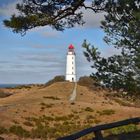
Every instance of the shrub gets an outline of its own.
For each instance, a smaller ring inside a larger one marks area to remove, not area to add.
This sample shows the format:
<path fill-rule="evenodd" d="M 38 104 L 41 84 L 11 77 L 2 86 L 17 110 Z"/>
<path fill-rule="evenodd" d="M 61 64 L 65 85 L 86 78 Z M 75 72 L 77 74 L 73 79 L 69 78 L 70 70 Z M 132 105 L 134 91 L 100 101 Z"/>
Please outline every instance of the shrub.
<path fill-rule="evenodd" d="M 54 118 L 50 116 L 43 115 L 42 117 L 39 117 L 39 120 L 42 121 L 54 121 Z"/>
<path fill-rule="evenodd" d="M 12 94 L 8 93 L 7 93 L 0 89 L 0 98 L 4 98 L 10 96 Z"/>
<path fill-rule="evenodd" d="M 110 115 L 115 114 L 115 110 L 109 109 L 105 109 L 107 110 L 98 111 L 96 112 L 100 114 L 98 115 Z"/>
<path fill-rule="evenodd" d="M 8 132 L 7 129 L 1 126 L 0 127 L 0 134 L 3 134 Z"/>
<path fill-rule="evenodd" d="M 67 116 L 56 116 L 55 119 L 55 121 L 66 121 L 72 119 Z"/>
<path fill-rule="evenodd" d="M 45 86 L 48 86 L 52 84 L 57 82 L 61 82 L 65 81 L 65 76 L 60 75 L 60 76 L 53 77 L 55 78 L 51 80 L 46 83 Z"/>
<path fill-rule="evenodd" d="M 20 123 L 15 120 L 12 121 L 14 122 L 13 123 L 18 124 Z"/>
<path fill-rule="evenodd" d="M 60 98 L 52 96 L 43 96 L 43 98 L 45 98 L 55 100 L 60 100 Z"/>
<path fill-rule="evenodd" d="M 34 122 L 38 119 L 36 117 L 25 117 L 25 120 Z"/>
<path fill-rule="evenodd" d="M 42 108 L 40 109 L 50 108 L 55 104 L 47 104 L 43 102 L 39 104 L 42 105 Z M 44 108 L 44 107 L 45 107 L 46 108 Z"/>
<path fill-rule="evenodd" d="M 84 86 L 91 88 L 98 86 L 99 86 L 99 83 L 90 77 L 88 76 L 82 76 L 84 77 L 80 77 L 78 83 L 79 85 Z"/>
<path fill-rule="evenodd" d="M 25 121 L 23 124 L 27 126 L 31 126 L 30 127 L 34 126 L 33 123 L 32 123 L 29 121 Z"/>
<path fill-rule="evenodd" d="M 14 125 L 9 128 L 9 132 L 10 132 L 20 137 L 29 137 L 30 135 L 29 131 L 28 131 L 24 129 L 20 126 L 16 125 Z"/>
<path fill-rule="evenodd" d="M 31 137 L 34 138 L 47 138 L 48 136 L 48 131 L 45 126 L 44 127 L 41 123 L 37 123 L 39 124 L 35 127 L 37 128 L 32 129 L 31 132 Z"/>
<path fill-rule="evenodd" d="M 113 134 L 117 135 L 122 133 L 126 133 L 136 131 L 138 130 L 137 126 L 133 124 L 128 124 L 130 125 L 122 126 L 108 130 L 107 133 L 109 134 Z"/>
<path fill-rule="evenodd" d="M 122 99 L 115 98 L 114 99 L 119 105 L 124 106 L 128 106 L 128 107 L 132 106 L 129 102 L 121 100 Z"/>
<path fill-rule="evenodd" d="M 86 120 L 94 120 L 95 118 L 95 117 L 91 115 L 87 115 L 86 118 Z"/>
<path fill-rule="evenodd" d="M 86 106 L 85 111 L 92 112 L 95 110 L 91 109 L 93 108 L 87 107 Z"/>

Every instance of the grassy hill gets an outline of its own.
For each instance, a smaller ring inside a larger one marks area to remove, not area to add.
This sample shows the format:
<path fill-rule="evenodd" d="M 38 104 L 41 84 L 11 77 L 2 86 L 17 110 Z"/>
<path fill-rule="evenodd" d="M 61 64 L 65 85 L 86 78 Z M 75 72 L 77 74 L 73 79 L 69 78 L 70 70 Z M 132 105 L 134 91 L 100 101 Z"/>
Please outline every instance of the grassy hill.
<path fill-rule="evenodd" d="M 52 84 L 48 86 L 32 86 L 29 88 L 24 87 L 17 89 L 18 88 L 12 89 L 5 89 L 5 91 L 14 94 L 8 97 L 0 99 L 0 136 L 8 140 L 20 139 L 54 139 L 58 137 L 73 133 L 73 132 L 81 130 L 88 127 L 97 125 L 98 124 L 116 121 L 133 117 L 137 117 L 140 116 L 140 108 L 137 108 L 127 103 L 122 105 L 122 102 L 125 103 L 125 101 L 119 100 L 115 100 L 105 95 L 109 94 L 107 90 L 99 89 L 94 90 L 85 86 L 77 85 L 77 97 L 74 105 L 69 102 L 69 98 L 72 92 L 74 85 L 73 83 L 65 82 L 58 82 Z M 131 127 L 133 131 L 137 129 L 135 126 L 126 126 L 125 130 L 127 130 Z M 113 134 L 112 130 L 105 132 L 105 135 Z M 90 138 L 90 135 L 85 138 L 87 139 Z"/>

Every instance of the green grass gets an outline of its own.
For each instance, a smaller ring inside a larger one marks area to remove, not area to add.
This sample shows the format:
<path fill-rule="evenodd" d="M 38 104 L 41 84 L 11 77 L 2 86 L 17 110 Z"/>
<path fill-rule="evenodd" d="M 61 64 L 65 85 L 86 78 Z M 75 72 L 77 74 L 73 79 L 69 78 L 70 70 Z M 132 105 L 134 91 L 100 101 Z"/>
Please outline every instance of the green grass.
<path fill-rule="evenodd" d="M 11 126 L 8 132 L 9 132 L 16 135 L 20 138 L 26 138 L 28 137 L 32 139 L 41 139 L 45 140 L 52 139 L 57 139 L 57 138 L 72 134 L 79 131 L 89 127 L 93 126 L 98 123 L 102 121 L 99 120 L 94 116 L 88 113 L 83 120 L 80 120 L 79 115 L 80 114 L 76 114 L 72 113 L 67 115 L 61 116 L 57 116 L 51 115 L 49 116 L 43 115 L 39 117 L 27 117 L 26 116 L 25 121 L 23 124 L 27 126 L 31 126 L 31 127 L 30 131 L 28 131 L 22 127 L 18 125 L 15 125 Z M 114 134 L 118 134 L 126 132 L 126 133 L 134 131 L 138 130 L 137 129 L 136 125 L 129 125 L 121 127 L 120 127 L 107 130 L 104 131 L 105 136 L 111 135 Z M 83 139 L 87 139 L 86 140 L 94 138 L 93 137 L 93 133 L 91 134 L 81 138 Z M 105 111 L 104 109 L 103 111 L 100 111 L 104 114 L 112 114 L 113 111 L 109 110 Z M 7 133 L 7 129 L 3 128 L 1 130 L 0 128 L 0 133 Z"/>
<path fill-rule="evenodd" d="M 61 136 L 61 137 L 67 135 L 71 134 L 80 130 L 84 129 L 88 127 L 90 127 L 90 123 L 89 125 L 88 122 L 84 123 L 81 123 L 79 119 L 79 115 L 72 113 L 71 114 L 64 116 L 48 116 L 44 115 L 37 118 L 33 117 L 29 117 L 24 119 L 28 122 L 29 120 L 31 124 L 35 124 L 34 125 L 30 132 L 30 137 L 33 139 L 38 138 L 42 139 L 46 139 L 46 140 L 51 138 L 55 139 Z M 90 121 L 93 117 L 93 116 L 88 116 L 90 117 Z M 19 134 L 18 135 L 19 137 Z"/>
<path fill-rule="evenodd" d="M 9 132 L 14 134 L 20 137 L 24 138 L 25 137 L 29 137 L 30 135 L 29 131 L 26 130 L 22 128 L 23 127 L 18 125 L 14 125 L 9 128 Z"/>
<path fill-rule="evenodd" d="M 133 124 L 131 124 L 129 125 L 117 127 L 106 131 L 110 134 L 112 134 L 117 135 L 123 133 L 133 132 L 138 130 L 138 127 L 135 125 Z"/>

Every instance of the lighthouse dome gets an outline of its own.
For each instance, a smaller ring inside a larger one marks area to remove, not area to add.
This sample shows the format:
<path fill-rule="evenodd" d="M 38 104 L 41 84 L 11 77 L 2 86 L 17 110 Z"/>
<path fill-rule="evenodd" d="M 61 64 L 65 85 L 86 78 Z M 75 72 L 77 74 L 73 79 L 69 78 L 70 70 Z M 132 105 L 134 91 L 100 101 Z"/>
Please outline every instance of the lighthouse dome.
<path fill-rule="evenodd" d="M 71 44 L 69 47 L 69 49 L 74 49 L 74 46 Z"/>

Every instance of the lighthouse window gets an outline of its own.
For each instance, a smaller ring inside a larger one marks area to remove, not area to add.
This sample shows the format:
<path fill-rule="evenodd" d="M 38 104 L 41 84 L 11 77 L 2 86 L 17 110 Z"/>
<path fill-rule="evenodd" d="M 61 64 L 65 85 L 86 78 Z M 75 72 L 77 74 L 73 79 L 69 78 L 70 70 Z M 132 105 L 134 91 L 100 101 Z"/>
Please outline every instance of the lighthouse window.
<path fill-rule="evenodd" d="M 72 58 L 73 60 L 73 57 Z"/>
<path fill-rule="evenodd" d="M 73 67 L 72 68 L 73 70 Z"/>
<path fill-rule="evenodd" d="M 72 63 L 73 65 L 73 60 Z"/>

